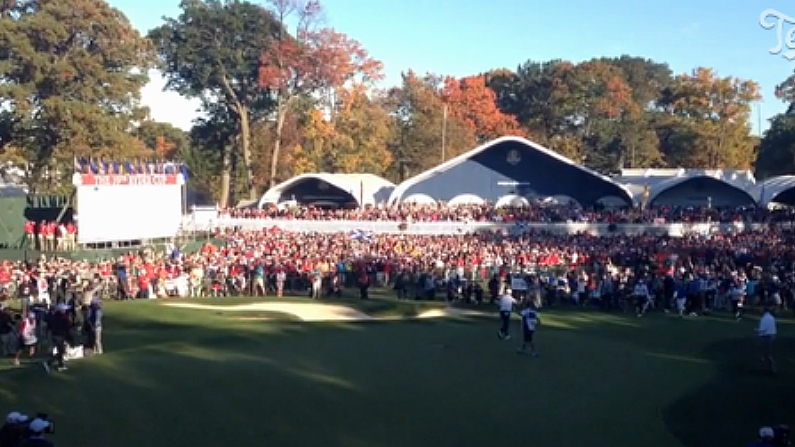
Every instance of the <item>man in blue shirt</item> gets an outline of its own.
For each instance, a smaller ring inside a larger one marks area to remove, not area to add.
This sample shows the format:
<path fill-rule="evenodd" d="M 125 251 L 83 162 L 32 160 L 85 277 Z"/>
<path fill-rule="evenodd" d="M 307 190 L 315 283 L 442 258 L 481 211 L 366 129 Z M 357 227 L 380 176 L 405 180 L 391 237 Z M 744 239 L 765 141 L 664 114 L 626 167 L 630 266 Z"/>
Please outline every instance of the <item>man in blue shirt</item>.
<path fill-rule="evenodd" d="M 116 272 L 118 289 L 117 291 L 119 298 L 125 300 L 129 298 L 129 294 L 127 288 L 128 275 L 127 266 L 123 259 L 121 257 L 116 265 Z"/>

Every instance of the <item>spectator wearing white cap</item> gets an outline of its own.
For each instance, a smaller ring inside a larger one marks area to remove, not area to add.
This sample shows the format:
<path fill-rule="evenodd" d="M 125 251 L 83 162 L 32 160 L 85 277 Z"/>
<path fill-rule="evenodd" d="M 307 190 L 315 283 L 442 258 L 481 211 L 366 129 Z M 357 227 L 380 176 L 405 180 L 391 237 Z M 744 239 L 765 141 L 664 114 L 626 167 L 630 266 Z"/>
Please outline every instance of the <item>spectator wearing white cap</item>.
<path fill-rule="evenodd" d="M 505 290 L 504 294 L 499 297 L 498 304 L 500 313 L 501 325 L 500 329 L 496 332 L 500 339 L 506 340 L 510 339 L 510 322 L 512 313 L 517 301 L 512 295 L 512 290 L 508 288 Z"/>
<path fill-rule="evenodd" d="M 19 445 L 26 435 L 28 417 L 18 412 L 12 412 L 7 415 L 5 423 L 0 428 L 0 446 L 15 446 Z"/>
<path fill-rule="evenodd" d="M 777 445 L 776 440 L 776 435 L 775 430 L 771 427 L 762 427 L 759 431 L 759 440 L 755 443 L 748 447 L 772 447 Z"/>
<path fill-rule="evenodd" d="M 52 423 L 46 420 L 39 418 L 37 418 L 32 420 L 28 426 L 28 432 L 29 436 L 19 444 L 19 447 L 54 447 L 54 443 L 44 437 L 44 436 L 52 426 Z"/>

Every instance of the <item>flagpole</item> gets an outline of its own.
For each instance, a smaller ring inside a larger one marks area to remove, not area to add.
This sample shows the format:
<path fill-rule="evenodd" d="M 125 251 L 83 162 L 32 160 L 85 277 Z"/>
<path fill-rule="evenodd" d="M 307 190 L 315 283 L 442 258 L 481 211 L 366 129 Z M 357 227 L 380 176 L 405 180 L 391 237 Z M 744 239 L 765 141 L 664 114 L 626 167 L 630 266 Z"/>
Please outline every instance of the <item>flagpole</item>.
<path fill-rule="evenodd" d="M 187 179 L 185 179 L 183 174 L 181 173 L 179 175 L 183 177 L 182 188 L 182 205 L 183 215 L 187 214 Z"/>

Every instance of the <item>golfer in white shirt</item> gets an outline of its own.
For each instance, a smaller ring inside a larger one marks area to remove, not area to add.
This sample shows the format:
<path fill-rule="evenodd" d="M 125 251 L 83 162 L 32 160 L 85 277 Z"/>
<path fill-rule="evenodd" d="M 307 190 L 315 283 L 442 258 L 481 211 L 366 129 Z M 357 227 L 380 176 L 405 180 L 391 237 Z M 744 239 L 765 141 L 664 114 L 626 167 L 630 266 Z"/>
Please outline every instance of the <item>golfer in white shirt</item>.
<path fill-rule="evenodd" d="M 777 333 L 777 329 L 776 320 L 772 313 L 770 308 L 765 308 L 757 329 L 757 333 L 760 339 L 760 350 L 762 362 L 768 367 L 770 372 L 775 372 L 775 363 L 772 354 L 772 345 Z"/>
<path fill-rule="evenodd" d="M 513 298 L 511 289 L 506 289 L 504 294 L 500 296 L 498 303 L 499 307 L 501 323 L 501 327 L 497 332 L 498 338 L 505 340 L 510 339 L 510 333 L 509 333 L 511 317 L 514 307 L 517 302 L 515 298 Z"/>

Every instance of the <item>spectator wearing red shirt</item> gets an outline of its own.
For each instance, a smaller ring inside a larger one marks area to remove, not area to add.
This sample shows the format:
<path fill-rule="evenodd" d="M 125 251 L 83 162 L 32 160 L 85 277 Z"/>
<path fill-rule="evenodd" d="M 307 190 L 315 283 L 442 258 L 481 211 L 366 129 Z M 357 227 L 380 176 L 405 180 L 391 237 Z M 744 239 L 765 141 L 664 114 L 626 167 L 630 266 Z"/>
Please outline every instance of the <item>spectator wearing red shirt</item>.
<path fill-rule="evenodd" d="M 65 250 L 70 251 L 76 249 L 76 235 L 77 229 L 75 225 L 71 222 L 66 224 Z"/>
<path fill-rule="evenodd" d="M 43 251 L 47 251 L 46 235 L 48 228 L 46 222 L 41 222 L 36 225 L 37 229 L 38 249 Z"/>
<path fill-rule="evenodd" d="M 25 238 L 24 244 L 28 247 L 35 249 L 37 248 L 37 243 L 35 234 L 36 226 L 34 222 L 30 221 L 26 221 L 24 226 Z"/>

